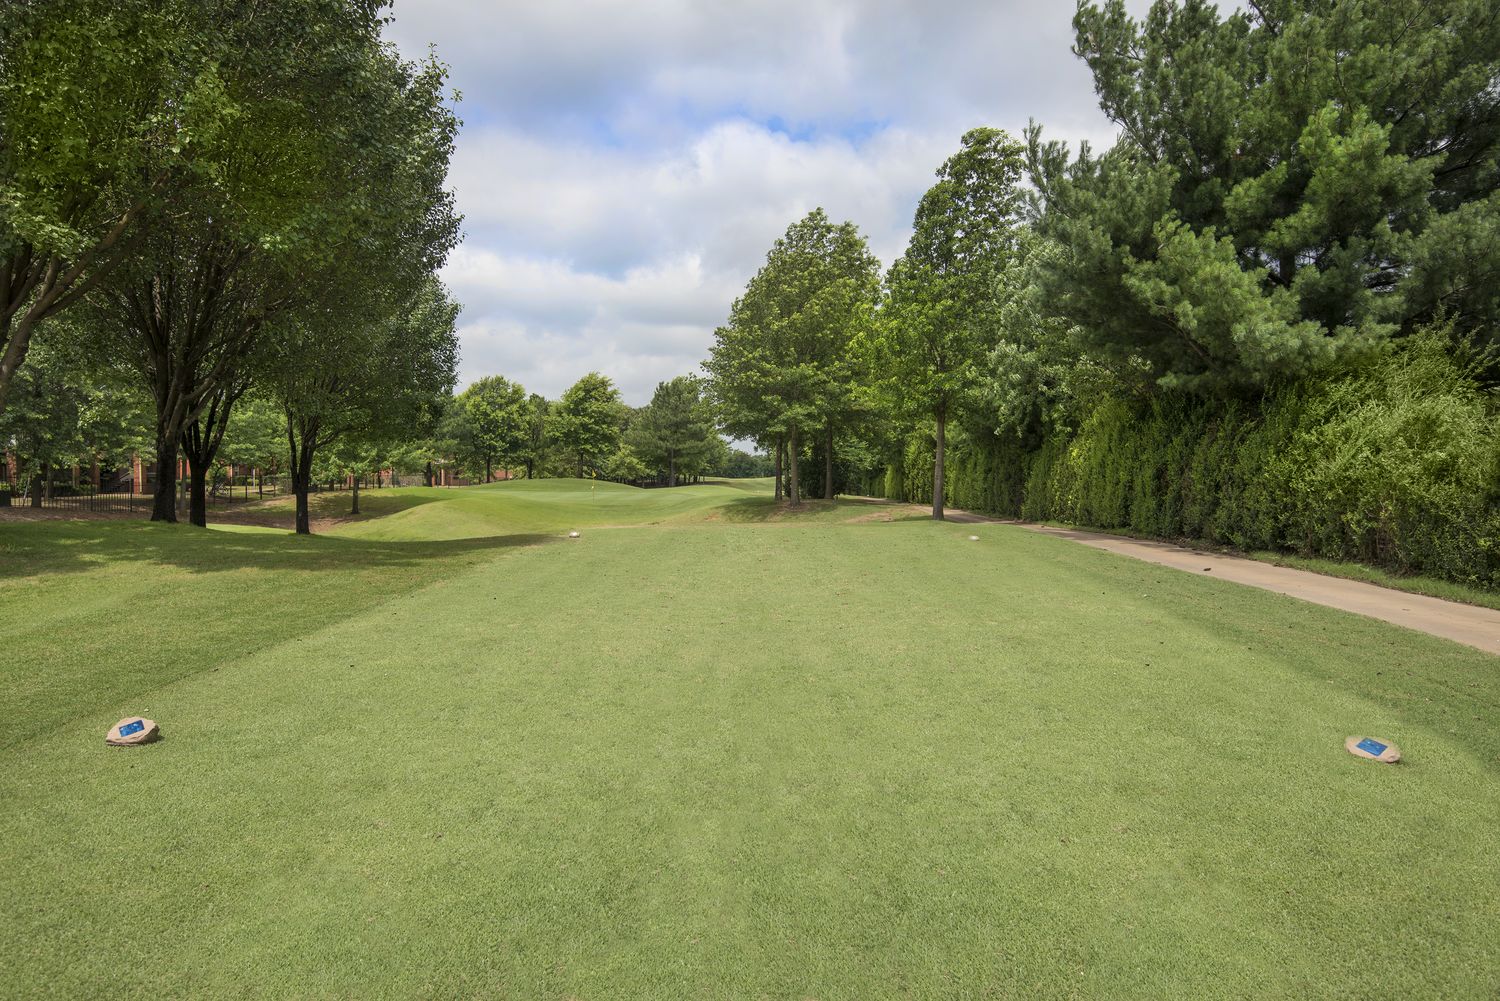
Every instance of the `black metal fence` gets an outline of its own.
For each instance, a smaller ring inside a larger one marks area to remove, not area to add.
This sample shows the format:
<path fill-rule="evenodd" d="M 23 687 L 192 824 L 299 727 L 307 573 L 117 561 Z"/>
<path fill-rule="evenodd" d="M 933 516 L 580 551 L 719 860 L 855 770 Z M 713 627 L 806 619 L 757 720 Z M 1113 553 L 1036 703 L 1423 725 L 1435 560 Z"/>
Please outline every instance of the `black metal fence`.
<path fill-rule="evenodd" d="M 127 479 L 96 490 L 91 484 L 75 485 L 70 482 L 59 482 L 49 485 L 35 480 L 16 483 L 0 481 L 0 507 L 23 507 L 107 514 L 150 513 L 154 502 L 154 484 L 145 484 L 143 489 L 137 489 L 133 480 Z M 220 507 L 277 496 L 283 492 L 275 478 L 266 477 L 263 482 L 222 482 L 214 485 L 207 498 L 211 507 Z M 178 489 L 183 507 L 187 502 L 185 481 L 179 481 Z"/>
<path fill-rule="evenodd" d="M 0 479 L 0 507 L 23 507 L 107 514 L 149 513 L 153 507 L 155 484 L 147 482 L 139 487 L 127 476 L 96 489 L 89 483 L 76 484 L 68 480 L 53 482 L 50 486 L 38 480 L 11 482 Z M 210 507 L 224 508 L 233 505 L 292 494 L 291 477 L 283 474 L 218 481 L 211 485 L 207 498 Z M 362 481 L 361 490 L 369 491 L 402 484 L 421 483 L 421 477 L 384 475 L 378 488 L 370 478 Z M 315 481 L 309 485 L 312 493 L 347 492 L 352 488 L 345 478 L 328 481 Z M 180 506 L 187 506 L 186 480 L 178 480 Z"/>
<path fill-rule="evenodd" d="M 30 485 L 21 485 L 18 493 L 13 491 L 16 485 L 0 483 L 0 507 L 7 506 L 73 510 L 94 513 L 127 513 L 137 510 L 150 511 L 151 497 L 132 492 L 110 491 L 53 492 L 49 495 L 44 489 L 37 494 Z"/>

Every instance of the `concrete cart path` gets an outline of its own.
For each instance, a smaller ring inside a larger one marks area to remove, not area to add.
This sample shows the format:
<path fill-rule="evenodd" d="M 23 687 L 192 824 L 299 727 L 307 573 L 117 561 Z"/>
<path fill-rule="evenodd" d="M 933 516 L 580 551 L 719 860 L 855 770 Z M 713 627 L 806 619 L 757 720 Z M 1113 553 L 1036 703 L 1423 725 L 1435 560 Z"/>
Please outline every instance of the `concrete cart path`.
<path fill-rule="evenodd" d="M 946 511 L 947 519 L 961 523 L 998 523 L 1011 525 L 1195 574 L 1256 587 L 1373 618 L 1451 640 L 1500 656 L 1500 611 L 1381 587 L 1373 584 L 1263 563 L 1253 560 L 1198 551 L 1165 543 L 993 518 L 962 511 Z"/>

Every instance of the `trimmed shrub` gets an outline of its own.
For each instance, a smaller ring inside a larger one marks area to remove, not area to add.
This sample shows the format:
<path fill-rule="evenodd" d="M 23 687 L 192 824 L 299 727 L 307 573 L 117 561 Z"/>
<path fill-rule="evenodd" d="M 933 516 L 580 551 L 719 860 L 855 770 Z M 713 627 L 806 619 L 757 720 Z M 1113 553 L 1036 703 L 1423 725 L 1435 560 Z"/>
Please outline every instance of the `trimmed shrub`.
<path fill-rule="evenodd" d="M 1103 398 L 1068 436 L 1053 436 L 1028 453 L 1017 442 L 956 437 L 949 451 L 947 501 L 956 507 L 1027 518 L 1123 529 L 1159 537 L 1199 539 L 1246 549 L 1287 550 L 1310 556 L 1359 560 L 1403 573 L 1420 573 L 1481 586 L 1500 587 L 1500 427 L 1495 402 L 1448 353 L 1439 332 L 1414 336 L 1377 363 L 1356 372 L 1280 388 L 1255 404 L 1175 396 L 1141 404 Z M 885 495 L 914 502 L 931 502 L 931 441 L 915 435 L 885 475 Z"/>

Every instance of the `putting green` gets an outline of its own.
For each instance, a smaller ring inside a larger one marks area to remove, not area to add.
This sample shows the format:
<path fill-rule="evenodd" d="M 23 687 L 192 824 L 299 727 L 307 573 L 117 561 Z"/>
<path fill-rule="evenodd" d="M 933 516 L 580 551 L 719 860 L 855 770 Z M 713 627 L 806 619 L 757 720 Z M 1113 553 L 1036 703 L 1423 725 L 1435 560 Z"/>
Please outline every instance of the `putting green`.
<path fill-rule="evenodd" d="M 880 520 L 879 507 L 817 504 L 803 517 L 777 514 L 758 486 L 639 491 L 569 480 L 385 493 L 367 504 L 380 515 L 314 539 L 121 523 L 0 524 L 1 697 L 7 709 L 0 773 L 0 984 L 13 996 L 833 997 L 1493 997 L 1500 989 L 1500 662 L 1475 650 L 1286 598 L 1136 562 L 1017 529 Z M 127 711 L 157 719 L 165 739 L 144 749 L 106 749 L 103 732 Z M 1395 739 L 1408 761 L 1389 768 L 1344 753 L 1352 732 Z"/>

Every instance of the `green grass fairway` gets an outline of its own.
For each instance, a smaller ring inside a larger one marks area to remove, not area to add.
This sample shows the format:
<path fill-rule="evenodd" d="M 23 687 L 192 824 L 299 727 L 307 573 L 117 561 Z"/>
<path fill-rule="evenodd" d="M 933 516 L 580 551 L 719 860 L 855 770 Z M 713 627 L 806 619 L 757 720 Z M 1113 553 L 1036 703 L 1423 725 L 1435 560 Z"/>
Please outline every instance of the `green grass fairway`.
<path fill-rule="evenodd" d="M 0 997 L 849 998 L 1495 998 L 1500 986 L 1500 658 L 1359 617 L 1110 555 L 1020 529 L 883 519 L 880 506 L 815 504 L 803 517 L 776 512 L 759 483 L 645 491 L 568 480 L 449 490 L 370 491 L 367 516 L 320 538 L 109 522 L 0 522 Z M 106 749 L 104 730 L 126 712 L 157 718 L 166 739 L 148 748 Z M 1392 768 L 1351 758 L 1341 744 L 1355 732 L 1394 738 L 1409 760 Z"/>

